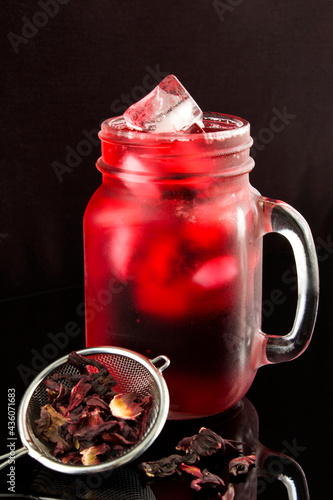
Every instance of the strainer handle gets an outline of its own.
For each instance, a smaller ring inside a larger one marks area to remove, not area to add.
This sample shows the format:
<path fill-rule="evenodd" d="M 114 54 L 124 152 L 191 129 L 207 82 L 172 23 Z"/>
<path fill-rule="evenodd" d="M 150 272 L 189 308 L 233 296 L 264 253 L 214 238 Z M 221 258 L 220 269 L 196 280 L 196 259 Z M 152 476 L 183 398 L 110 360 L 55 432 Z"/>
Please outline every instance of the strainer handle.
<path fill-rule="evenodd" d="M 170 365 L 170 360 L 167 356 L 163 355 L 162 355 L 155 357 L 156 358 L 150 360 L 151 364 L 153 364 L 156 369 L 160 372 L 161 372 Z M 156 366 L 156 363 L 162 362 L 160 361 L 164 361 L 164 363 L 160 366 Z"/>
<path fill-rule="evenodd" d="M 11 457 L 11 453 L 7 453 L 7 454 L 0 456 L 0 470 L 4 468 L 11 462 L 10 457 Z M 28 449 L 24 447 L 23 447 L 15 451 L 15 460 L 21 456 L 28 453 Z M 4 462 L 1 461 L 5 460 L 4 461 Z"/>

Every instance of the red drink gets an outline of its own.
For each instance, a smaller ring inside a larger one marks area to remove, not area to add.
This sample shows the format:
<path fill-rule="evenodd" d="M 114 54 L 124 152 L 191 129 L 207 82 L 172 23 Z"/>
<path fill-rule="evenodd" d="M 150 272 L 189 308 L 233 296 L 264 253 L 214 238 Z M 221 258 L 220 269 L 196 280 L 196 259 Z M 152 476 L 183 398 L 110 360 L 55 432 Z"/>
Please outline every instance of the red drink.
<path fill-rule="evenodd" d="M 102 156 L 96 165 L 103 175 L 103 183 L 93 196 L 86 210 L 84 225 L 86 302 L 86 347 L 107 345 L 124 347 L 152 357 L 165 353 L 172 361 L 165 375 L 171 398 L 171 417 L 196 417 L 220 412 L 237 403 L 249 389 L 258 367 L 267 362 L 265 352 L 266 336 L 260 331 L 261 313 L 261 269 L 262 235 L 271 228 L 262 208 L 263 198 L 250 186 L 248 174 L 254 164 L 249 155 L 251 142 L 248 123 L 238 118 L 215 114 L 206 114 L 204 133 L 186 134 L 150 134 L 126 130 L 120 117 L 102 125 Z"/>

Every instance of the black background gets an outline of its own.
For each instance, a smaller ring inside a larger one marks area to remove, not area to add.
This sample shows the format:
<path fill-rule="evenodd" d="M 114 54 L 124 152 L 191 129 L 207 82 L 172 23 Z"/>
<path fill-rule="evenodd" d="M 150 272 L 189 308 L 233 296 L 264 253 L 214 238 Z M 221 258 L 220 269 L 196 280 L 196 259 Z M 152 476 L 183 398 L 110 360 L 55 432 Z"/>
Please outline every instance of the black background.
<path fill-rule="evenodd" d="M 204 110 L 238 115 L 250 121 L 255 144 L 253 151 L 256 163 L 250 181 L 263 195 L 284 200 L 296 208 L 308 220 L 317 247 L 321 279 L 321 298 L 318 318 L 311 346 L 300 358 L 290 363 L 261 368 L 248 395 L 259 413 L 261 442 L 278 451 L 283 448 L 283 442 L 296 440 L 304 449 L 297 458 L 307 476 L 312 498 L 319 498 L 318 485 L 328 491 L 329 479 L 326 473 L 330 459 L 332 403 L 331 374 L 332 326 L 330 311 L 333 258 L 332 237 L 333 196 L 332 140 L 333 134 L 333 82 L 332 51 L 333 2 L 329 0 L 279 0 L 229 0 L 217 2 L 202 0 L 118 1 L 54 0 L 54 11 L 46 15 L 41 5 L 48 2 L 1 0 L 2 37 L 1 76 L 1 202 L 0 206 L 1 332 L 1 404 L 5 409 L 8 387 L 15 387 L 18 401 L 27 386 L 17 368 L 20 364 L 30 368 L 34 349 L 40 353 L 49 341 L 48 333 L 63 331 L 68 322 L 75 322 L 78 333 L 64 349 L 59 348 L 57 358 L 71 349 L 84 346 L 84 321 L 77 308 L 83 302 L 83 266 L 82 219 L 85 206 L 102 179 L 94 165 L 101 152 L 96 139 L 84 150 L 85 132 L 96 131 L 102 120 L 119 113 L 149 90 L 169 72 L 176 75 Z M 290 327 L 295 303 L 295 289 L 281 278 L 293 265 L 288 246 L 276 238 L 265 238 L 264 329 L 271 333 L 286 333 Z M 276 111 L 292 115 L 281 131 L 272 133 L 269 129 Z M 75 168 L 65 162 L 70 148 L 80 152 Z M 286 299 L 282 304 L 274 304 L 271 298 L 273 289 L 281 290 Z M 60 175 L 56 162 L 67 167 Z"/>

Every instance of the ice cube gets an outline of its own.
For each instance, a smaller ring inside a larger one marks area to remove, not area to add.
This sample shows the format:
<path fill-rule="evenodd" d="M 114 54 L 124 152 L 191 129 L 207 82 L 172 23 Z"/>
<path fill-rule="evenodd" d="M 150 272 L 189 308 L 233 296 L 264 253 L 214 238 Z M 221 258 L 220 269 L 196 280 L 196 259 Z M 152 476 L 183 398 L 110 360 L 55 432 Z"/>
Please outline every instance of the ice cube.
<path fill-rule="evenodd" d="M 215 288 L 229 285 L 233 279 L 234 280 L 238 273 L 238 269 L 237 265 L 236 260 L 233 256 L 221 256 L 223 257 L 218 257 L 211 260 L 202 265 L 202 266 L 194 275 L 192 279 L 193 282 L 205 288 Z"/>
<path fill-rule="evenodd" d="M 203 128 L 203 114 L 201 110 L 194 100 L 174 75 L 168 75 L 149 94 L 139 101 L 129 107 L 125 112 L 123 116 L 128 127 L 132 129 L 154 133 L 169 133 L 182 131 L 186 131 L 195 125 L 201 129 Z"/>
<path fill-rule="evenodd" d="M 131 262 L 132 252 L 133 252 L 139 236 L 138 232 L 135 227 L 127 226 L 124 225 L 114 229 L 113 236 L 111 240 L 108 254 L 110 259 L 110 263 L 115 272 L 115 275 L 121 279 L 128 279 L 130 275 L 129 271 Z"/>
<path fill-rule="evenodd" d="M 149 170 L 144 166 L 146 165 L 133 155 L 129 153 L 129 154 L 124 155 L 122 166 L 123 170 L 128 172 L 126 175 L 126 179 L 123 181 L 127 188 L 136 196 L 141 199 L 146 197 L 153 198 L 160 198 L 160 191 L 157 185 L 153 180 L 149 180 L 148 175 L 145 178 L 145 182 L 140 181 L 140 173 L 144 174 L 149 174 Z M 130 173 L 131 172 L 135 172 L 134 174 Z"/>

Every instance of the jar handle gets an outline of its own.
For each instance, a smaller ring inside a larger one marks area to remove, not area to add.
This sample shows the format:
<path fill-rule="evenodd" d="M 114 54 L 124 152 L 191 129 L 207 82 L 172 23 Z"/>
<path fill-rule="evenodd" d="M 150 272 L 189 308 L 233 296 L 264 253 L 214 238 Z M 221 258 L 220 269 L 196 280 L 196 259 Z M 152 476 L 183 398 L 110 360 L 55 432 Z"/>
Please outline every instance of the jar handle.
<path fill-rule="evenodd" d="M 278 480 L 283 483 L 287 490 L 289 500 L 309 500 L 310 498 L 307 480 L 303 470 L 299 464 L 292 458 L 282 453 L 275 452 L 265 447 L 262 447 L 259 457 L 259 463 L 257 463 L 260 478 L 258 482 L 258 488 L 257 492 L 258 496 L 265 491 L 266 485 L 270 483 L 274 480 Z"/>
<path fill-rule="evenodd" d="M 315 247 L 310 228 L 305 220 L 293 207 L 282 201 L 260 197 L 259 202 L 264 218 L 264 233 L 276 232 L 287 238 L 292 248 L 295 260 L 297 276 L 298 293 L 296 313 L 291 331 L 287 334 L 282 336 L 270 335 L 259 332 L 263 337 L 265 348 L 263 364 L 282 362 L 291 360 L 299 356 L 307 347 L 311 339 L 317 314 L 319 289 L 319 281 L 318 264 Z"/>

